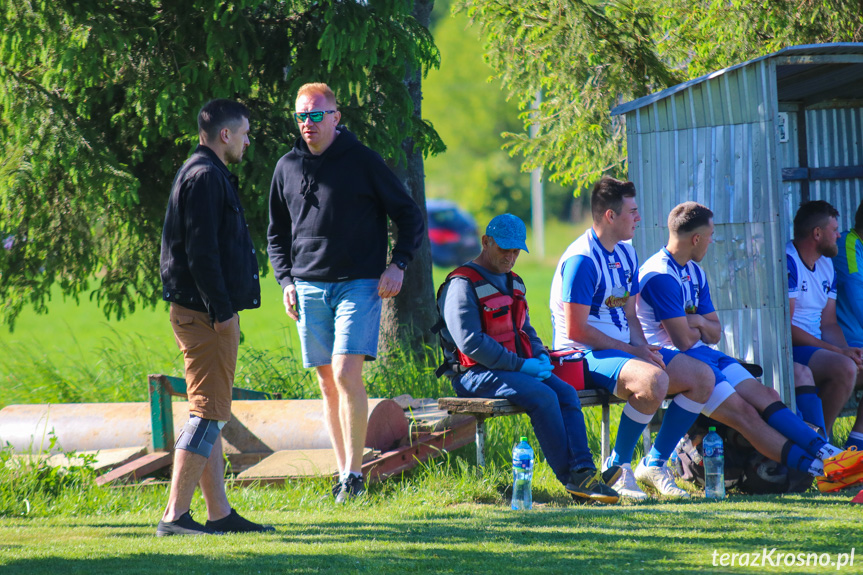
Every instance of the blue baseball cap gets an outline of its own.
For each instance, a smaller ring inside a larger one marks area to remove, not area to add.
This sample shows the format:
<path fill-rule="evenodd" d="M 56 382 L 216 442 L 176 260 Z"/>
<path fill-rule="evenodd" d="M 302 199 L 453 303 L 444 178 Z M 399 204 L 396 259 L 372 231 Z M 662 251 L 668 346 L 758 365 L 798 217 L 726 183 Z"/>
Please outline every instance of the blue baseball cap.
<path fill-rule="evenodd" d="M 526 229 L 525 225 L 521 219 L 508 213 L 496 216 L 489 222 L 485 234 L 493 238 L 498 246 L 503 249 L 519 249 L 529 253 L 528 249 L 525 242 L 526 238 Z"/>

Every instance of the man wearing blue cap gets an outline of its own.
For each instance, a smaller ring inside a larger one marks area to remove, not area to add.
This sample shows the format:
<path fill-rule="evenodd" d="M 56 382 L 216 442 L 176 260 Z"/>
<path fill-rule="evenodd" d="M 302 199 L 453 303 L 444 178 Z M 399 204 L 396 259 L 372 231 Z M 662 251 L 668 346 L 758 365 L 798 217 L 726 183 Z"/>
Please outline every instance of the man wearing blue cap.
<path fill-rule="evenodd" d="M 512 270 L 521 250 L 527 251 L 525 225 L 517 216 L 505 214 L 492 218 L 482 238 L 482 252 L 478 257 L 450 273 L 438 293 L 438 308 L 443 321 L 441 335 L 446 362 L 439 373 L 449 376 L 458 397 L 489 398 L 505 398 L 527 411 L 546 459 L 557 477 L 576 501 L 618 502 L 618 494 L 605 483 L 617 480 L 618 467 L 601 474 L 596 469 L 588 446 L 583 414 L 577 392 L 553 374 L 548 352 L 530 324 L 523 282 Z"/>

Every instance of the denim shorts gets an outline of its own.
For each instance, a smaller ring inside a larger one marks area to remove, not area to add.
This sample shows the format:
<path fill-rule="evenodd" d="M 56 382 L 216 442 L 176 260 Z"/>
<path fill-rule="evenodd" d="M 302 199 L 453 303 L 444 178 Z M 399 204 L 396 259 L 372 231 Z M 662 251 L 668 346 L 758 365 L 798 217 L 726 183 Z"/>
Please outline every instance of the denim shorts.
<path fill-rule="evenodd" d="M 374 360 L 377 354 L 382 300 L 378 293 L 378 279 L 357 279 L 340 282 L 312 282 L 300 280 L 295 281 L 299 311 L 298 327 L 304 367 L 316 367 L 331 364 L 333 355 L 365 355 L 367 360 Z"/>

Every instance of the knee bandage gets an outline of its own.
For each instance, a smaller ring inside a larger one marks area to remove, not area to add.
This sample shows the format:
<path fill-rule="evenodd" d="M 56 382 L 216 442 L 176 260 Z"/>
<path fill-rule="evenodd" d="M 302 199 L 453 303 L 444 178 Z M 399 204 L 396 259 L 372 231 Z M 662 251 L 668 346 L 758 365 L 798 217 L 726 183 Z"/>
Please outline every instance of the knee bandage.
<path fill-rule="evenodd" d="M 213 420 L 203 419 L 195 415 L 191 415 L 189 420 L 183 427 L 174 447 L 177 449 L 182 449 L 209 458 L 215 442 L 225 422 Z"/>

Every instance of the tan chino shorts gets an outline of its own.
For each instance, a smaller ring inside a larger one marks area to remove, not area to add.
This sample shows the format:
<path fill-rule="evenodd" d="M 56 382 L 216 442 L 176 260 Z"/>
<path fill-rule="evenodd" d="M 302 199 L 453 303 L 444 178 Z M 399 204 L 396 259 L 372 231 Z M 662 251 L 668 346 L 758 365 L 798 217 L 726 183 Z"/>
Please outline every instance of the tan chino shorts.
<path fill-rule="evenodd" d="M 177 343 L 184 356 L 186 382 L 190 413 L 205 419 L 224 421 L 230 421 L 232 388 L 236 366 L 240 336 L 239 317 L 236 313 L 224 330 L 217 332 L 211 325 L 209 315 L 205 312 L 194 311 L 171 302 L 170 309 L 170 320 Z"/>

